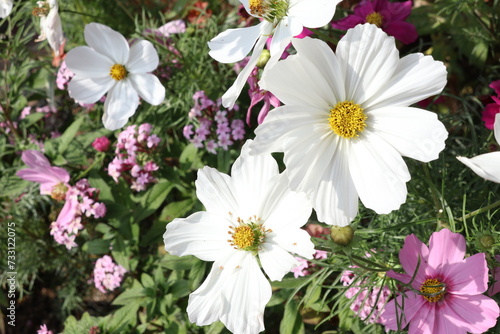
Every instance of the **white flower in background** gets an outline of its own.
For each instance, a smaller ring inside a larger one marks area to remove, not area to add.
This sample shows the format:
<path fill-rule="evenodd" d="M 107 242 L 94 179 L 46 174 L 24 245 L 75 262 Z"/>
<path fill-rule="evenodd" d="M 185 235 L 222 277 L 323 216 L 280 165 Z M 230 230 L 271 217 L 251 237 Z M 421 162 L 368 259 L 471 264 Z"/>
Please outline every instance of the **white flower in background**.
<path fill-rule="evenodd" d="M 315 250 L 308 233 L 300 227 L 306 223 L 312 211 L 305 194 L 290 191 L 285 174 L 279 174 L 277 162 L 269 155 L 249 156 L 248 140 L 232 168 L 232 177 L 207 166 L 199 170 L 196 185 L 197 196 L 206 208 L 206 212 L 197 212 L 186 218 L 176 219 L 168 224 L 164 238 L 166 252 L 179 256 L 193 255 L 205 261 L 214 261 L 211 271 L 203 284 L 190 295 L 187 310 L 190 321 L 202 326 L 207 325 L 219 320 L 233 333 L 256 334 L 264 330 L 263 317 L 265 306 L 271 297 L 271 286 L 259 267 L 259 261 L 270 280 L 281 280 L 283 276 L 298 264 L 292 253 L 311 259 Z"/>
<path fill-rule="evenodd" d="M 304 27 L 311 28 L 321 27 L 329 23 L 333 17 L 337 4 L 342 0 L 240 0 L 248 13 L 253 16 L 262 20 L 258 25 L 250 27 L 229 29 L 219 34 L 208 43 L 210 50 L 209 54 L 216 60 L 223 63 L 233 63 L 242 60 L 253 49 L 252 55 L 246 65 L 239 74 L 235 82 L 222 97 L 223 106 L 229 109 L 233 106 L 249 76 L 256 65 L 267 39 L 272 36 L 270 51 L 271 57 L 265 68 L 269 68 L 277 62 L 294 36 L 300 35 Z"/>
<path fill-rule="evenodd" d="M 438 158 L 439 152 L 444 149 L 447 132 L 435 113 L 408 106 L 429 97 L 440 93 L 446 84 L 446 70 L 444 64 L 421 54 L 411 54 L 400 59 L 394 40 L 374 25 L 364 24 L 349 30 L 337 45 L 336 54 L 322 41 L 309 38 L 292 40 L 297 54 L 279 62 L 265 73 L 261 81 L 263 88 L 270 91 L 285 104 L 271 111 L 264 121 L 256 130 L 256 137 L 251 146 L 251 154 L 267 154 L 271 152 L 283 152 L 286 171 L 292 190 L 307 192 L 320 221 L 339 226 L 346 226 L 355 218 L 358 208 L 358 195 L 365 206 L 381 214 L 397 209 L 406 199 L 407 191 L 405 183 L 411 178 L 402 156 L 413 158 L 425 162 Z"/>
<path fill-rule="evenodd" d="M 58 11 L 58 4 L 57 0 L 50 0 L 46 1 L 38 1 L 39 10 L 35 11 L 40 18 L 40 28 L 41 32 L 39 36 L 35 41 L 36 42 L 47 40 L 54 53 L 56 57 L 60 56 L 65 40 L 62 28 L 61 20 Z"/>
<path fill-rule="evenodd" d="M 95 103 L 107 92 L 104 108 L 103 122 L 105 127 L 110 130 L 115 130 L 124 126 L 128 120 L 135 112 L 139 104 L 139 96 L 147 102 L 153 105 L 159 105 L 165 98 L 165 89 L 155 75 L 149 73 L 157 68 L 159 61 L 158 54 L 150 41 L 138 40 L 130 48 L 125 38 L 119 33 L 104 25 L 96 23 L 91 23 L 85 26 L 85 40 L 89 46 L 80 46 L 69 51 L 65 59 L 67 67 L 75 74 L 68 86 L 70 96 L 80 103 Z"/>
<path fill-rule="evenodd" d="M 457 157 L 457 159 L 473 170 L 476 174 L 485 179 L 493 182 L 500 183 L 500 151 L 496 151 L 476 156 L 472 158 L 461 157 Z M 500 143 L 500 114 L 496 114 L 495 118 L 494 127 L 494 135 L 497 143 Z"/>
<path fill-rule="evenodd" d="M 6 17 L 11 13 L 13 6 L 13 1 L 11 0 L 0 0 L 0 18 L 2 18 L 2 19 Z"/>

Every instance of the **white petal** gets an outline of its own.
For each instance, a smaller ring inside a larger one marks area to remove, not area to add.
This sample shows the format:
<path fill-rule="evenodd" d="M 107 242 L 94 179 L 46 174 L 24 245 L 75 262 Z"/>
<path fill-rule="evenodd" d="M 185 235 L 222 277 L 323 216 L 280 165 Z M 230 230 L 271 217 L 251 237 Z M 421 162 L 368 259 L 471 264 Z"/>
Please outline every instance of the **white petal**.
<path fill-rule="evenodd" d="M 497 142 L 498 143 L 500 143 L 500 113 L 497 113 L 495 117 L 494 126 L 494 135 Z"/>
<path fill-rule="evenodd" d="M 270 53 L 271 57 L 276 59 L 276 61 L 280 59 L 284 51 L 294 36 L 298 35 L 302 32 L 303 28 L 299 21 L 289 17 L 284 17 L 278 24 L 274 32 L 270 47 Z M 272 67 L 273 63 L 270 64 Z"/>
<path fill-rule="evenodd" d="M 259 258 L 262 266 L 265 272 L 272 281 L 281 281 L 284 275 L 291 271 L 299 262 L 290 254 L 285 250 L 277 245 L 271 242 L 265 242 L 262 246 L 262 248 L 259 252 Z M 304 231 L 306 234 L 308 233 Z"/>
<path fill-rule="evenodd" d="M 221 290 L 226 283 L 225 281 L 228 280 L 227 275 L 224 276 L 220 275 L 220 270 L 214 264 L 209 274 L 201 286 L 189 296 L 187 311 L 190 322 L 194 323 L 199 326 L 204 326 L 209 325 L 220 319 L 224 311 L 224 302 Z"/>
<path fill-rule="evenodd" d="M 304 27 L 313 28 L 318 28 L 328 24 L 334 16 L 337 4 L 343 0 L 290 0 L 290 5 L 288 15 L 293 18 L 299 20 Z"/>
<path fill-rule="evenodd" d="M 103 54 L 113 61 L 114 63 L 124 65 L 127 63 L 129 56 L 129 46 L 125 38 L 118 32 L 104 25 L 97 23 L 90 23 L 85 26 L 84 35 L 88 45 L 99 53 Z"/>
<path fill-rule="evenodd" d="M 302 229 L 278 229 L 270 234 L 269 238 L 266 238 L 266 241 L 277 245 L 283 249 L 290 253 L 297 254 L 305 258 L 312 259 L 313 255 L 315 252 L 314 245 L 311 240 L 311 237 L 308 232 Z"/>
<path fill-rule="evenodd" d="M 107 111 L 105 111 L 102 118 L 102 121 L 105 128 L 112 131 L 122 128 L 128 121 L 130 117 L 126 117 L 121 119 L 114 118 L 110 118 L 106 112 Z"/>
<path fill-rule="evenodd" d="M 373 110 L 368 113 L 367 126 L 374 130 L 375 133 L 386 141 L 396 149 L 401 155 L 425 162 L 437 159 L 440 152 L 445 148 L 445 140 L 448 134 L 444 126 L 438 119 L 436 114 L 422 109 L 407 107 L 387 107 L 379 109 Z"/>
<path fill-rule="evenodd" d="M 166 231 L 163 236 L 165 245 L 165 250 L 173 255 L 181 256 L 188 255 L 193 255 L 205 261 L 216 261 L 236 251 L 228 242 L 229 223 L 225 223 L 227 216 L 222 216 L 206 212 L 197 212 L 186 218 L 178 218 L 167 224 Z"/>
<path fill-rule="evenodd" d="M 143 99 L 147 102 L 152 105 L 158 105 L 164 101 L 165 97 L 165 89 L 159 80 L 155 75 L 148 73 L 137 74 L 129 73 L 128 77 L 134 89 L 139 95 Z"/>
<path fill-rule="evenodd" d="M 262 88 L 270 91 L 282 101 L 286 105 L 294 105 L 313 106 L 316 108 L 324 108 L 326 112 L 338 102 L 345 100 L 345 92 L 343 79 L 340 73 L 342 72 L 336 57 L 330 47 L 325 43 L 319 40 L 310 38 L 294 39 L 291 42 L 297 51 L 297 54 L 280 61 L 270 68 L 265 70 L 259 83 Z"/>
<path fill-rule="evenodd" d="M 378 92 L 381 86 L 388 82 L 396 68 L 399 61 L 399 53 L 396 47 L 394 38 L 372 24 L 362 24 L 348 30 L 345 36 L 339 41 L 336 51 L 336 55 L 339 61 L 340 65 L 345 82 L 347 100 L 351 101 L 364 106 L 364 102 Z"/>
<path fill-rule="evenodd" d="M 102 78 L 107 77 L 111 79 L 110 72 L 113 62 L 105 56 L 86 46 L 79 46 L 69 51 L 66 56 L 65 60 L 67 68 L 76 75 L 83 78 Z"/>
<path fill-rule="evenodd" d="M 500 183 L 500 152 L 491 152 L 474 157 L 469 159 L 465 157 L 457 157 L 457 159 L 473 170 L 476 174 L 485 179 L 493 182 Z"/>
<path fill-rule="evenodd" d="M 70 96 L 77 101 L 83 103 L 94 103 L 101 99 L 104 94 L 114 86 L 115 82 L 111 77 L 94 78 L 90 78 L 74 76 L 68 85 L 68 91 Z"/>
<path fill-rule="evenodd" d="M 407 106 L 420 101 L 428 97 L 439 94 L 443 89 L 447 81 L 447 74 L 446 69 L 443 63 L 439 61 L 435 61 L 431 56 L 425 56 L 419 53 L 408 55 L 400 59 L 390 80 L 385 83 L 381 82 L 377 83 L 379 88 L 378 92 L 365 102 L 363 106 L 366 108 L 373 109 L 389 106 Z"/>
<path fill-rule="evenodd" d="M 231 179 L 228 175 L 221 173 L 215 169 L 207 166 L 203 167 L 205 168 L 199 170 L 196 182 L 196 193 L 198 198 L 203 204 L 208 212 L 214 213 L 223 216 L 227 216 L 230 212 L 233 214 L 238 214 L 239 210 L 238 200 L 235 197 L 235 190 Z"/>
<path fill-rule="evenodd" d="M 410 177 L 407 167 L 402 158 L 397 151 L 384 141 L 375 135 L 365 131 L 361 134 L 359 139 L 352 141 L 351 151 L 348 158 L 350 173 L 357 190 L 360 198 L 364 205 L 380 214 L 385 214 L 399 208 L 401 204 L 405 202 L 407 193 L 406 184 Z"/>
<path fill-rule="evenodd" d="M 124 79 L 116 82 L 116 83 L 107 95 L 104 106 L 104 110 L 108 115 L 108 117 L 115 119 L 123 119 L 127 117 L 131 117 L 135 112 L 139 104 L 139 98 L 137 93 L 131 84 L 128 79 Z"/>
<path fill-rule="evenodd" d="M 233 63 L 241 60 L 248 55 L 261 35 L 270 33 L 270 23 L 266 21 L 263 21 L 255 26 L 233 29 L 229 29 L 221 33 L 207 43 L 210 49 L 209 55 L 216 60 L 223 63 Z M 258 51 L 260 55 L 262 48 Z"/>
<path fill-rule="evenodd" d="M 0 0 L 0 18 L 4 18 L 8 16 L 11 12 L 13 7 L 13 1 L 11 0 Z"/>
<path fill-rule="evenodd" d="M 45 32 L 46 37 L 49 44 L 53 51 L 56 56 L 60 56 L 59 55 L 60 48 L 64 41 L 64 37 L 62 29 L 61 19 L 58 13 L 57 4 L 55 7 L 51 8 L 49 13 L 46 18 L 44 26 Z"/>
<path fill-rule="evenodd" d="M 250 156 L 249 151 L 249 146 L 252 141 L 248 140 L 242 148 L 240 156 L 234 163 L 231 170 L 231 176 L 235 190 L 236 200 L 239 205 L 239 210 L 237 214 L 244 219 L 261 214 L 263 208 L 266 204 L 268 191 L 272 189 L 274 184 L 274 177 L 279 174 L 278 166 L 275 159 L 269 154 L 254 156 Z M 266 218 L 261 216 L 260 218 Z"/>
<path fill-rule="evenodd" d="M 348 155 L 350 151 L 350 142 L 337 137 L 336 149 L 330 157 L 330 162 L 324 172 L 317 187 L 311 197 L 311 200 L 319 221 L 323 222 L 330 225 L 345 226 L 349 225 L 357 215 L 358 207 L 358 194 L 349 171 L 348 159 Z"/>
<path fill-rule="evenodd" d="M 222 103 L 224 107 L 229 109 L 233 107 L 243 88 L 246 82 L 252 71 L 256 65 L 260 56 L 261 52 L 268 37 L 263 35 L 259 39 L 256 44 L 251 57 L 245 67 L 241 70 L 232 86 L 228 89 L 222 97 Z"/>
<path fill-rule="evenodd" d="M 131 73 L 145 73 L 150 72 L 154 70 L 158 67 L 159 61 L 158 53 L 151 42 L 144 40 L 139 40 L 130 47 L 130 53 L 129 58 L 126 64 L 127 70 Z"/>

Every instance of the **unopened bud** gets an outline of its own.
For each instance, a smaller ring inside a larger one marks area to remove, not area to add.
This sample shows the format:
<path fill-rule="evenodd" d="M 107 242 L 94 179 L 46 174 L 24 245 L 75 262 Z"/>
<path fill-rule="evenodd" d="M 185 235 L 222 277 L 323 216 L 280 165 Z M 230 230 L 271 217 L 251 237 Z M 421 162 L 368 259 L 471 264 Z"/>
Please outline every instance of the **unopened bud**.
<path fill-rule="evenodd" d="M 493 236 L 489 234 L 484 234 L 479 238 L 479 242 L 483 248 L 488 249 L 492 247 L 495 243 L 495 240 Z"/>
<path fill-rule="evenodd" d="M 342 246 L 346 246 L 349 245 L 352 240 L 354 235 L 354 231 L 352 227 L 348 225 L 348 226 L 341 227 L 339 226 L 333 225 L 330 230 L 330 236 L 333 242 L 338 245 Z"/>
<path fill-rule="evenodd" d="M 262 69 L 263 68 L 265 67 L 270 58 L 270 51 L 266 49 L 263 49 L 261 53 L 257 62 L 256 66 Z"/>

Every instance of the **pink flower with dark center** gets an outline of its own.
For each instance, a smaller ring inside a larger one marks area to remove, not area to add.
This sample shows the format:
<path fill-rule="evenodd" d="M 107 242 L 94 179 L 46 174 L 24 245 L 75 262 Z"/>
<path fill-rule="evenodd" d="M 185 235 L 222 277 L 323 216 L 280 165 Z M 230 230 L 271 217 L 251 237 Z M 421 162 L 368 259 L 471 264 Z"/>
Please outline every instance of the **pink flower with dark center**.
<path fill-rule="evenodd" d="M 487 104 L 482 114 L 482 119 L 484 122 L 486 128 L 493 130 L 494 127 L 495 117 L 497 113 L 500 113 L 500 79 L 491 83 L 489 87 L 495 90 L 497 97 L 491 96 L 494 103 Z"/>
<path fill-rule="evenodd" d="M 27 150 L 22 152 L 22 160 L 29 168 L 20 170 L 15 174 L 24 180 L 40 183 L 40 194 L 50 194 L 55 199 L 60 201 L 64 199 L 69 186 L 68 184 L 70 177 L 69 173 L 64 169 L 60 167 L 56 167 L 52 166 L 46 157 L 41 152 L 33 150 Z"/>
<path fill-rule="evenodd" d="M 418 34 L 414 25 L 405 21 L 411 13 L 412 5 L 412 0 L 400 2 L 390 2 L 387 0 L 362 0 L 354 9 L 354 13 L 342 19 L 332 23 L 333 28 L 343 30 L 347 30 L 359 24 L 368 23 L 374 24 L 389 35 L 393 36 L 398 40 L 405 44 L 409 44 L 413 42 L 418 38 Z"/>
<path fill-rule="evenodd" d="M 107 137 L 103 136 L 98 138 L 97 138 L 93 141 L 92 146 L 94 149 L 100 152 L 104 152 L 108 150 L 110 145 L 110 141 Z"/>
<path fill-rule="evenodd" d="M 487 290 L 488 270 L 484 253 L 478 253 L 464 259 L 466 248 L 465 238 L 457 233 L 452 233 L 449 229 L 444 229 L 431 235 L 428 247 L 424 244 L 413 234 L 406 237 L 404 245 L 399 254 L 399 258 L 405 273 L 400 274 L 391 270 L 386 275 L 412 287 L 388 303 L 382 316 L 382 323 L 389 329 L 394 330 L 403 329 L 409 324 L 408 334 L 421 334 L 444 333 L 451 334 L 482 333 L 494 326 L 499 315 L 499 308 L 496 301 L 482 294 Z"/>

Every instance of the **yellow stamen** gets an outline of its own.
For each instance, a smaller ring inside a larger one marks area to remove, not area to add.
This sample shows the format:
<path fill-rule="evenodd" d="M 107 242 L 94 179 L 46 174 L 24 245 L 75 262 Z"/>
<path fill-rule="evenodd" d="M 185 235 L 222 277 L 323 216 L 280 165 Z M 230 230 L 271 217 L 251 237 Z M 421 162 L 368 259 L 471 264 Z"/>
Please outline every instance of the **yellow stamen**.
<path fill-rule="evenodd" d="M 340 136 L 349 139 L 354 137 L 358 137 L 360 132 L 363 131 L 366 126 L 365 120 L 368 118 L 363 111 L 364 110 L 361 106 L 350 101 L 345 101 L 343 102 L 339 102 L 334 108 L 330 109 L 329 123 L 331 130 Z"/>
<path fill-rule="evenodd" d="M 124 79 L 128 74 L 128 72 L 124 66 L 119 64 L 115 64 L 111 67 L 110 71 L 110 75 L 113 79 L 118 81 Z"/>
<path fill-rule="evenodd" d="M 250 226 L 246 225 L 242 225 L 244 226 L 239 226 L 235 228 L 233 234 L 232 233 L 233 238 L 233 242 L 235 246 L 241 249 L 243 249 L 251 246 L 254 242 L 254 234 Z"/>
<path fill-rule="evenodd" d="M 237 220 L 239 226 L 229 226 L 228 234 L 231 234 L 231 239 L 227 240 L 235 249 L 254 252 L 254 253 L 258 252 L 262 243 L 264 243 L 266 234 L 273 232 L 269 229 L 265 229 L 262 224 L 261 219 L 254 216 L 245 221 L 238 217 Z"/>
<path fill-rule="evenodd" d="M 422 295 L 427 301 L 432 302 L 436 302 L 442 299 L 444 295 L 446 288 L 445 284 L 436 279 L 427 279 L 423 284 L 420 289 L 420 292 L 422 292 Z"/>
<path fill-rule="evenodd" d="M 370 23 L 375 25 L 380 28 L 382 26 L 383 22 L 383 17 L 380 13 L 376 12 L 371 12 L 373 13 L 368 14 L 365 19 L 367 23 Z"/>
<path fill-rule="evenodd" d="M 59 201 L 61 201 L 65 199 L 66 193 L 68 189 L 68 188 L 63 182 L 59 183 L 52 188 L 51 197 L 56 200 Z"/>

